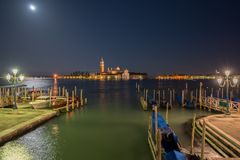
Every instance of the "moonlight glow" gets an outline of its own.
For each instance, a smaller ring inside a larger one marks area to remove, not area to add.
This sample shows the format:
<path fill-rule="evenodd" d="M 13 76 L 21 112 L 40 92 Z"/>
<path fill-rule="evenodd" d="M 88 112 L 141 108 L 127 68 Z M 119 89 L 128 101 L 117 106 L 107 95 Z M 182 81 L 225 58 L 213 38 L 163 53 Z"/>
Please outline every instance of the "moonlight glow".
<path fill-rule="evenodd" d="M 31 11 L 36 11 L 36 6 L 32 4 L 31 5 L 30 3 L 29 8 Z"/>

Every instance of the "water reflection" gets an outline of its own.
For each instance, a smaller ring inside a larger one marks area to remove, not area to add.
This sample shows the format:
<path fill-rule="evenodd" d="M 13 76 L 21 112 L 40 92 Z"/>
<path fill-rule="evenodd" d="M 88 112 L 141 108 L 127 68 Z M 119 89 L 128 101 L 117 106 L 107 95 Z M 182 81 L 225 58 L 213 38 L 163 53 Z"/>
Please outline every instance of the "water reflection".
<path fill-rule="evenodd" d="M 44 159 L 52 160 L 56 159 L 57 151 L 58 137 L 59 133 L 59 129 L 57 124 L 54 124 L 50 126 L 42 126 L 35 130 L 17 139 L 6 144 L 0 148 L 0 159 L 3 160 L 37 160 Z"/>
<path fill-rule="evenodd" d="M 57 124 L 53 124 L 52 127 L 52 133 L 54 136 L 58 136 L 59 134 L 59 126 Z"/>
<path fill-rule="evenodd" d="M 57 96 L 58 92 L 58 85 L 56 77 L 54 80 L 53 87 L 53 96 Z"/>
<path fill-rule="evenodd" d="M 47 80 L 33 79 L 27 79 L 24 81 L 24 85 L 28 86 L 26 87 L 28 88 L 34 88 L 32 87 L 37 88 L 46 88 L 51 86 L 52 85 L 52 81 L 51 79 Z"/>
<path fill-rule="evenodd" d="M 32 160 L 33 158 L 31 154 L 30 154 L 28 149 L 23 145 L 20 144 L 16 142 L 14 142 L 10 145 L 5 145 L 1 148 L 0 157 L 1 160 Z"/>

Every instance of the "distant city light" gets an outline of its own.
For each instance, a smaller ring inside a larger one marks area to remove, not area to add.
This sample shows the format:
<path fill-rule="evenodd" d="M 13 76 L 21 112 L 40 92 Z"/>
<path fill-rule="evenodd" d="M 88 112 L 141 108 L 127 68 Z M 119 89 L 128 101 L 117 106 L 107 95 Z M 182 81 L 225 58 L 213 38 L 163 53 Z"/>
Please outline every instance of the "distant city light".
<path fill-rule="evenodd" d="M 13 74 L 17 75 L 16 74 L 18 73 L 18 69 L 12 69 Z"/>
<path fill-rule="evenodd" d="M 36 11 L 36 6 L 32 4 L 31 5 L 30 3 L 29 8 L 31 11 Z"/>
<path fill-rule="evenodd" d="M 58 78 L 58 76 L 59 75 L 55 74 L 53 75 L 54 79 Z"/>
<path fill-rule="evenodd" d="M 229 71 L 231 70 L 226 70 L 225 73 L 226 76 L 229 76 L 231 72 Z"/>

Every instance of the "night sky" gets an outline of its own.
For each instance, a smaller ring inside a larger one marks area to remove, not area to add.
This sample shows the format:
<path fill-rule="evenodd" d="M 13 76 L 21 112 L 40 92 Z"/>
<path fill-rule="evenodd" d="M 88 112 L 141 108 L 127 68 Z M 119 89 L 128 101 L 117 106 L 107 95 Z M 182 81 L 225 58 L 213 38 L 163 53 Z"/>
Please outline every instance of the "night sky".
<path fill-rule="evenodd" d="M 17 66 L 21 71 L 27 74 L 41 74 L 64 73 L 76 71 L 98 71 L 98 65 L 100 57 L 104 57 L 105 61 L 105 66 L 121 66 L 132 71 L 147 72 L 151 75 L 162 73 L 214 73 L 216 69 L 222 70 L 228 67 L 239 73 L 240 69 L 240 0 L 188 0 L 190 1 L 178 0 L 174 1 L 170 0 L 159 1 L 141 0 L 65 0 L 0 0 L 0 73 L 3 74 L 9 71 L 13 67 Z M 28 8 L 31 3 L 37 6 L 35 13 Z"/>

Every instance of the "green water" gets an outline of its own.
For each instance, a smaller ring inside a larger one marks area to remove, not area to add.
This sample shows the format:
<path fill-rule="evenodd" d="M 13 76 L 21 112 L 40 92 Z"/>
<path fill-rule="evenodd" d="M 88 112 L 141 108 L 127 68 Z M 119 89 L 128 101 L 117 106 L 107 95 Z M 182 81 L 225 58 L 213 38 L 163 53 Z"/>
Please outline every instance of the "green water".
<path fill-rule="evenodd" d="M 152 156 L 147 141 L 147 131 L 148 127 L 149 113 L 142 111 L 135 89 L 135 82 L 127 81 L 125 82 L 62 82 L 62 84 L 71 88 L 75 85 L 85 88 L 86 90 L 89 102 L 86 108 L 65 114 L 63 114 L 21 137 L 6 144 L 0 148 L 0 159 L 5 160 L 26 160 L 30 159 L 57 160 L 70 160 L 74 159 L 91 160 L 151 160 Z M 180 107 L 175 107 L 169 111 L 169 122 L 174 131 L 177 133 L 183 146 L 187 147 L 190 143 L 190 138 L 185 132 L 183 125 L 186 121 L 192 118 L 194 113 L 203 114 L 209 114 L 208 112 L 197 110 L 191 110 L 183 109 Z M 165 109 L 162 110 L 162 115 L 165 115 Z"/>

